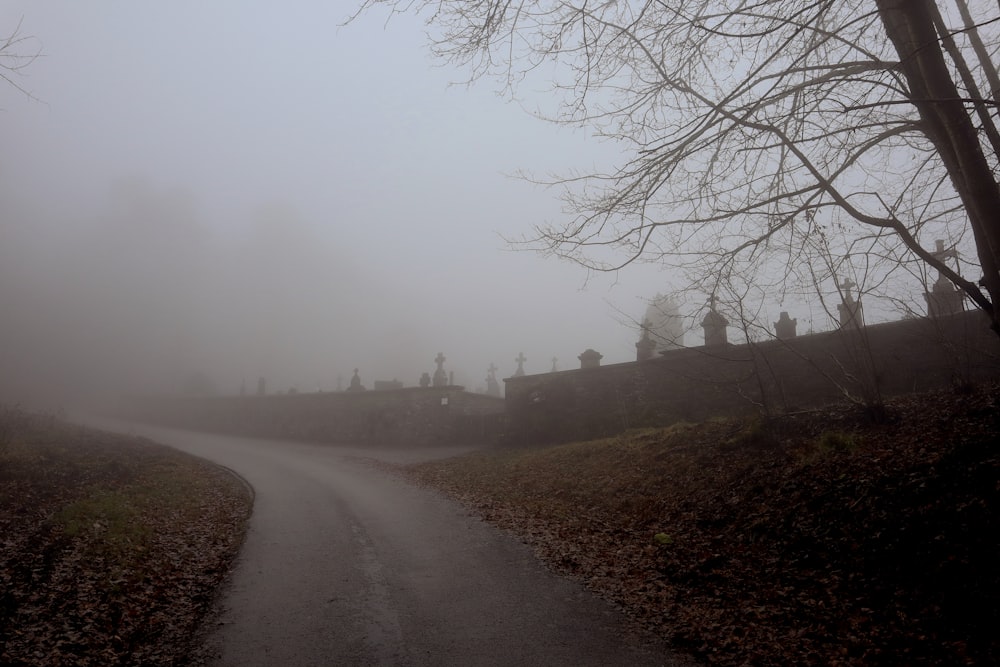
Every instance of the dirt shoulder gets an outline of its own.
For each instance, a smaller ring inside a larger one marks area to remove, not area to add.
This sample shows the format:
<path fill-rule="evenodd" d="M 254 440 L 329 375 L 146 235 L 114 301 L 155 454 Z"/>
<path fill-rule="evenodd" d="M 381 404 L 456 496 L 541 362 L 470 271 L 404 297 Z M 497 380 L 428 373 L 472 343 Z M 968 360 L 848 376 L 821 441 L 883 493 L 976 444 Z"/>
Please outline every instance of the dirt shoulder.
<path fill-rule="evenodd" d="M 109 434 L 10 409 L 0 409 L 0 663 L 7 665 L 187 665 L 197 631 L 241 545 L 252 504 L 250 488 L 226 470 L 171 449 L 138 438 Z"/>
<path fill-rule="evenodd" d="M 897 400 L 875 421 L 858 409 L 842 407 L 768 420 L 714 422 L 635 432 L 617 438 L 531 450 L 500 451 L 407 467 L 408 474 L 461 500 L 485 518 L 519 534 L 555 570 L 578 579 L 627 610 L 635 621 L 710 665 L 831 665 L 998 664 L 1000 658 L 1000 473 L 1000 417 L 997 387 L 966 394 L 942 393 Z"/>

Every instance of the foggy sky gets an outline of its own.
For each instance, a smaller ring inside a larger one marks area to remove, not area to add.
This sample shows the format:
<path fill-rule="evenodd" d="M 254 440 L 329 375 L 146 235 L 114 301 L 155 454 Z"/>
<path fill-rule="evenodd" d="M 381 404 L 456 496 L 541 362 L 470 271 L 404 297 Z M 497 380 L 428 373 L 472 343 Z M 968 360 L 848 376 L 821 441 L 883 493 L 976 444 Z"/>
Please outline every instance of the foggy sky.
<path fill-rule="evenodd" d="M 509 249 L 503 238 L 530 234 L 532 225 L 561 218 L 558 194 L 506 176 L 522 168 L 541 175 L 611 164 L 617 148 L 531 117 L 531 90 L 516 104 L 495 94 L 491 83 L 449 86 L 468 77 L 429 58 L 419 18 L 370 15 L 342 28 L 350 3 L 205 3 L 43 2 L 7 1 L 0 9 L 0 32 L 35 36 L 21 51 L 40 48 L 43 54 L 16 81 L 37 99 L 0 85 L 0 401 L 69 401 L 91 391 L 174 391 L 193 373 L 204 373 L 225 394 L 266 375 L 270 390 L 331 390 L 357 366 L 366 385 L 395 378 L 412 387 L 440 350 L 457 382 L 473 390 L 482 386 L 491 361 L 505 378 L 515 370 L 514 356 L 523 351 L 528 373 L 547 371 L 556 356 L 562 369 L 578 367 L 577 354 L 594 347 L 610 363 L 634 360 L 637 331 L 627 320 L 640 318 L 649 299 L 672 288 L 667 272 L 639 266 L 617 275 L 591 275 L 569 263 Z"/>

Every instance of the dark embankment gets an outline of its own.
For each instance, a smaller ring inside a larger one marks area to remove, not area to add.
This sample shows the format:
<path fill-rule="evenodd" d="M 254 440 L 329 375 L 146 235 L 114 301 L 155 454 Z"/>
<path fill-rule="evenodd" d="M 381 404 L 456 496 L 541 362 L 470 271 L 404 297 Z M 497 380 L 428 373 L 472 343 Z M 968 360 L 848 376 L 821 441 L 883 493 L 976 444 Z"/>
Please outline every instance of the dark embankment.
<path fill-rule="evenodd" d="M 229 472 L 195 458 L 140 439 L 99 432 L 11 409 L 0 410 L 0 665 L 177 665 L 189 663 L 199 627 L 241 545 L 252 502 L 249 489 Z"/>
<path fill-rule="evenodd" d="M 1000 664 L 1000 513 L 1000 421 L 996 387 L 969 393 L 941 393 L 903 398 L 874 413 L 849 406 L 754 422 L 721 421 L 628 433 L 621 437 L 536 450 L 503 451 L 410 467 L 410 474 L 459 498 L 487 519 L 521 535 L 556 570 L 578 578 L 627 609 L 636 620 L 707 663 L 717 665 L 829 665 Z"/>

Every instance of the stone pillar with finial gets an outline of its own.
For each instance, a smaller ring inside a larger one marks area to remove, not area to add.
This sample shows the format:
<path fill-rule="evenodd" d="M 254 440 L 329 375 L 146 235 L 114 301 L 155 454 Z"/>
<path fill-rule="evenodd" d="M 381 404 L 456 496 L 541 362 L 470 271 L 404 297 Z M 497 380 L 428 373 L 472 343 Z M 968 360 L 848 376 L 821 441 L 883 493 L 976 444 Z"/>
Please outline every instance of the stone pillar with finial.
<path fill-rule="evenodd" d="M 600 361 L 604 356 L 592 349 L 589 348 L 578 356 L 581 364 L 581 369 L 596 368 L 600 367 Z"/>
<path fill-rule="evenodd" d="M 705 346 L 718 346 L 728 344 L 727 330 L 728 322 L 716 309 L 716 300 L 713 294 L 710 299 L 709 310 L 701 324 L 704 331 Z"/>

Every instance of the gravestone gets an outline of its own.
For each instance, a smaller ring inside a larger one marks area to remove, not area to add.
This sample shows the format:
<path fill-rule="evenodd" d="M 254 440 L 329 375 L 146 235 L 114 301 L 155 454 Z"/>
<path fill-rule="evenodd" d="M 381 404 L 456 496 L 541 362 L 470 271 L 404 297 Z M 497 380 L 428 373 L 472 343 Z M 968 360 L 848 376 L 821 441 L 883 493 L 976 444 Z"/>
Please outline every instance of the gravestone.
<path fill-rule="evenodd" d="M 428 388 L 431 384 L 431 378 L 429 373 L 423 372 L 419 380 L 419 386 L 423 388 Z"/>

